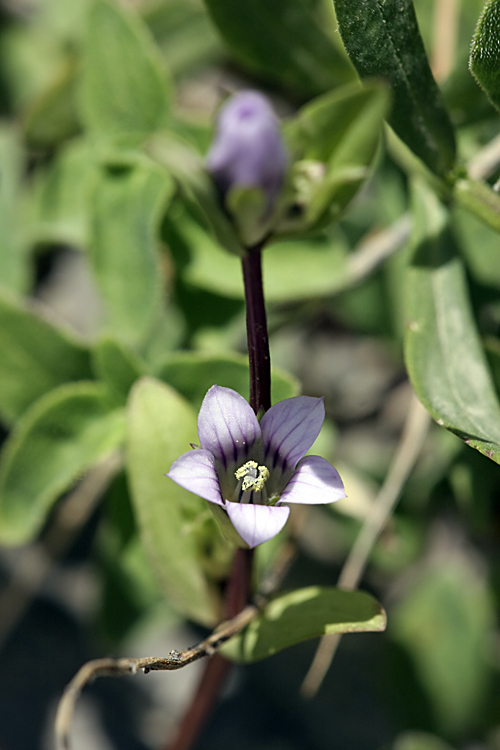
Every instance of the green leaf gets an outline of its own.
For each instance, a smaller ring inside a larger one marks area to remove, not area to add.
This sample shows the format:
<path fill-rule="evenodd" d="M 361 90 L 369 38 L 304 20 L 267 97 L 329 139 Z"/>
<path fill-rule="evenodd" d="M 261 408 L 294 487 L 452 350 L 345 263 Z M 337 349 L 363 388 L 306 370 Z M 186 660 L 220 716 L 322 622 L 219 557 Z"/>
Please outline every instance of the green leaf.
<path fill-rule="evenodd" d="M 274 211 L 266 222 L 261 219 L 266 213 L 266 196 L 263 190 L 253 187 L 234 186 L 228 190 L 225 200 L 225 205 L 233 219 L 242 243 L 246 247 L 254 247 L 268 236 L 274 220 Z"/>
<path fill-rule="evenodd" d="M 219 37 L 204 8 L 197 0 L 168 0 L 168 2 L 149 3 L 141 10 L 144 19 L 152 32 L 165 60 L 174 77 L 211 62 L 216 61 L 223 56 Z"/>
<path fill-rule="evenodd" d="M 169 356 L 162 365 L 157 375 L 178 391 L 198 410 L 204 397 L 211 386 L 215 384 L 231 388 L 241 394 L 244 398 L 249 399 L 249 379 L 248 360 L 245 356 L 234 354 L 217 355 L 193 352 L 181 352 Z M 271 399 L 273 403 L 298 395 L 300 391 L 300 385 L 293 377 L 278 369 L 272 368 L 272 380 Z"/>
<path fill-rule="evenodd" d="M 63 330 L 55 327 L 32 310 L 9 298 L 0 294 L 0 410 L 0 416 L 6 423 L 10 423 L 20 416 L 26 408 L 47 391 L 66 382 L 91 377 L 89 350 Z"/>
<path fill-rule="evenodd" d="M 178 611 L 200 623 L 213 626 L 217 618 L 217 601 L 202 572 L 200 562 L 201 554 L 197 543 L 196 528 L 208 507 L 205 501 L 180 487 L 165 476 L 174 460 L 184 453 L 197 434 L 196 415 L 192 407 L 173 389 L 151 378 L 143 378 L 134 387 L 130 396 L 128 414 L 128 469 L 132 499 L 144 545 L 170 602 Z"/>
<path fill-rule="evenodd" d="M 28 278 L 27 256 L 25 242 L 20 232 L 21 220 L 20 209 L 21 185 L 24 169 L 24 156 L 20 139 L 15 131 L 6 127 L 0 127 L 0 170 L 1 174 L 0 187 L 0 285 L 14 292 L 24 291 L 27 285 Z"/>
<path fill-rule="evenodd" d="M 94 383 L 82 382 L 62 385 L 39 399 L 22 417 L 4 445 L 0 460 L 0 540 L 7 544 L 22 544 L 33 538 L 40 531 L 48 512 L 60 495 L 94 464 L 111 453 L 124 440 L 125 422 L 123 410 L 114 408 L 108 398 L 104 387 Z"/>
<path fill-rule="evenodd" d="M 129 392 L 136 380 L 145 374 L 146 366 L 134 351 L 112 337 L 108 335 L 100 339 L 95 346 L 93 354 L 93 362 L 96 374 L 108 387 L 110 391 L 121 403 L 125 403 Z"/>
<path fill-rule="evenodd" d="M 266 301 L 271 302 L 287 302 L 328 295 L 343 286 L 346 280 L 348 249 L 347 240 L 336 226 L 327 231 L 307 239 L 280 240 L 267 247 L 263 253 L 263 274 L 265 281 Z M 184 277 L 187 282 L 203 289 L 232 298 L 243 299 L 244 293 L 240 259 L 228 254 L 186 211 L 168 216 L 184 245 L 189 249 L 190 261 L 184 272 Z"/>
<path fill-rule="evenodd" d="M 324 5 L 322 17 L 313 13 L 309 4 L 303 0 L 274 0 L 270 2 L 263 0 L 239 0 L 230 4 L 224 0 L 205 0 L 205 4 L 222 37 L 238 61 L 250 70 L 264 76 L 268 80 L 282 84 L 295 93 L 317 94 L 353 79 L 353 71 L 341 49 L 333 43 L 335 25 L 333 16 Z"/>
<path fill-rule="evenodd" d="M 92 189 L 99 178 L 99 169 L 95 147 L 87 140 L 75 139 L 60 149 L 55 159 L 46 170 L 39 170 L 35 176 L 31 207 L 31 215 L 30 238 L 34 244 L 45 243 L 54 244 L 67 244 L 76 248 L 87 249 L 89 241 L 89 229 L 90 197 Z"/>
<path fill-rule="evenodd" d="M 453 128 L 438 88 L 432 76 L 416 20 L 412 0 L 335 0 L 335 8 L 340 32 L 347 51 L 361 78 L 379 77 L 389 81 L 393 90 L 393 106 L 389 121 L 396 132 L 431 170 L 441 175 L 449 171 L 455 163 L 455 140 Z"/>
<path fill-rule="evenodd" d="M 161 309 L 162 292 L 159 259 L 157 251 L 157 230 L 162 214 L 172 195 L 174 188 L 173 182 L 166 172 L 155 167 L 138 164 L 134 166 L 111 167 L 104 171 L 92 195 L 91 238 L 90 257 L 97 282 L 105 301 L 112 330 L 129 342 L 136 343 L 144 337 L 153 324 Z"/>
<path fill-rule="evenodd" d="M 410 380 L 417 395 L 438 423 L 455 433 L 469 445 L 500 464 L 500 407 L 477 331 L 470 304 L 463 265 L 456 252 L 455 241 L 449 227 L 447 211 L 432 193 L 420 186 L 415 189 L 415 254 L 407 275 L 407 331 L 405 341 L 405 357 Z"/>
<path fill-rule="evenodd" d="M 440 727 L 448 733 L 462 733 L 474 727 L 477 720 L 477 713 L 488 686 L 488 644 L 492 636 L 494 610 L 484 581 L 475 567 L 475 558 L 453 549 L 443 552 L 441 539 L 440 557 L 429 564 L 418 580 L 405 594 L 403 599 L 391 614 L 391 631 L 394 638 L 406 647 L 412 658 L 423 685 L 431 699 Z"/>
<path fill-rule="evenodd" d="M 388 91 L 386 85 L 376 82 L 369 82 L 362 87 L 357 84 L 351 84 L 314 99 L 299 110 L 297 114 L 285 124 L 284 133 L 294 158 L 313 160 L 324 162 L 337 167 L 346 165 L 367 164 L 371 161 L 378 141 L 378 135 L 389 101 Z"/>
<path fill-rule="evenodd" d="M 284 220 L 284 228 L 311 229 L 319 223 L 326 223 L 336 218 L 350 201 L 368 176 L 368 167 L 373 159 L 379 142 L 381 128 L 389 106 L 389 91 L 385 85 L 377 82 L 370 82 L 362 88 L 357 84 L 344 87 L 319 97 L 303 107 L 284 129 L 294 163 L 292 170 L 291 180 L 295 193 L 293 202 L 296 214 L 298 207 L 304 207 L 304 218 Z"/>
<path fill-rule="evenodd" d="M 91 130 L 101 134 L 130 133 L 148 133 L 165 125 L 169 108 L 170 86 L 163 63 L 146 27 L 140 19 L 117 4 L 106 0 L 95 0 L 90 10 L 84 52 L 84 60 L 81 87 L 81 104 L 82 116 L 87 127 Z"/>
<path fill-rule="evenodd" d="M 230 640 L 221 650 L 222 655 L 239 662 L 253 662 L 270 656 L 282 650 L 305 640 L 325 635 L 361 632 L 371 632 L 384 631 L 386 624 L 386 615 L 380 604 L 367 593 L 359 591 L 345 591 L 331 587 L 312 586 L 279 595 L 267 603 L 257 618 L 249 624 L 242 634 Z"/>
<path fill-rule="evenodd" d="M 470 212 L 476 216 L 487 225 L 498 232 L 500 232 L 500 197 L 486 183 L 463 178 L 456 181 L 454 185 L 453 194 L 456 201 Z"/>
<path fill-rule="evenodd" d="M 176 136 L 163 132 L 152 137 L 147 142 L 147 150 L 151 157 L 164 167 L 181 185 L 189 200 L 195 204 L 205 219 L 213 235 L 224 249 L 233 255 L 242 256 L 244 251 L 233 227 L 222 209 L 212 180 L 205 169 L 202 157 L 186 143 Z"/>
<path fill-rule="evenodd" d="M 78 63 L 74 54 L 68 54 L 54 73 L 50 81 L 31 103 L 24 115 L 23 124 L 26 139 L 31 146 L 42 148 L 54 148 L 59 142 L 76 134 L 80 128 L 77 116 L 76 97 L 76 82 Z"/>
<path fill-rule="evenodd" d="M 469 65 L 471 71 L 496 108 L 500 110 L 500 0 L 490 0 L 486 4 L 480 17 L 477 26 L 472 42 Z"/>

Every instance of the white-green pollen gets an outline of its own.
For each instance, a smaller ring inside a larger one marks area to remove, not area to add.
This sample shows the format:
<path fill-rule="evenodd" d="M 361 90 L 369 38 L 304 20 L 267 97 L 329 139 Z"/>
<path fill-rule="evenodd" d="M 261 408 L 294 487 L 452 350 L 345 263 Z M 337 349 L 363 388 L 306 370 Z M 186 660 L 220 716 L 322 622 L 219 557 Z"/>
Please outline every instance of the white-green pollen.
<path fill-rule="evenodd" d="M 247 462 L 243 465 L 234 473 L 237 480 L 242 480 L 241 490 L 244 492 L 250 491 L 254 492 L 258 492 L 262 491 L 266 482 L 269 477 L 269 469 L 265 466 L 259 466 L 257 462 L 252 460 Z"/>

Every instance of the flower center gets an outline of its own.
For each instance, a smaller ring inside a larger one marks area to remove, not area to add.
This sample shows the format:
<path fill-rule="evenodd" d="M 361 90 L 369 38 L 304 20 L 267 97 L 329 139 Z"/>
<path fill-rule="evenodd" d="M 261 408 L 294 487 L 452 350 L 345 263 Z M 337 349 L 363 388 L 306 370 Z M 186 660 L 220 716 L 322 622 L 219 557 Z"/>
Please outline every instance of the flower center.
<path fill-rule="evenodd" d="M 233 495 L 232 501 L 242 503 L 267 504 L 267 493 L 264 485 L 269 477 L 269 471 L 266 466 L 260 466 L 256 461 L 250 460 L 243 465 L 234 473 L 238 483 Z"/>
<path fill-rule="evenodd" d="M 256 461 L 248 461 L 235 472 L 235 476 L 238 480 L 243 479 L 241 487 L 243 493 L 250 490 L 258 492 L 261 492 L 269 476 L 269 471 L 266 466 L 259 466 Z"/>

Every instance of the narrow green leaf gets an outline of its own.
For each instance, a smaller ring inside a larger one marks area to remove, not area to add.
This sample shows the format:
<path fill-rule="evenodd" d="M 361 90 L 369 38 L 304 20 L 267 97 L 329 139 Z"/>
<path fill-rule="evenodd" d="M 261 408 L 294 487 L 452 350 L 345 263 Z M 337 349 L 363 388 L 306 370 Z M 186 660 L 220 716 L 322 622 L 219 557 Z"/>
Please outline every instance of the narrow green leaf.
<path fill-rule="evenodd" d="M 104 171 L 92 194 L 91 235 L 90 257 L 97 282 L 106 303 L 111 328 L 116 334 L 133 343 L 140 342 L 160 312 L 162 291 L 157 244 L 157 229 L 162 214 L 174 190 L 173 180 L 163 170 L 138 164 L 134 166 L 111 167 Z"/>
<path fill-rule="evenodd" d="M 41 317 L 36 312 L 5 296 L 0 294 L 0 416 L 8 424 L 18 418 L 27 407 L 50 389 L 69 381 L 91 378 L 90 359 L 88 349 L 64 331 L 55 327 Z"/>
<path fill-rule="evenodd" d="M 71 487 L 74 482 L 95 463 L 110 454 L 124 440 L 125 422 L 123 410 L 114 408 L 108 398 L 104 387 L 96 383 L 82 382 L 62 385 L 39 399 L 23 416 L 4 445 L 0 460 L 0 540 L 7 544 L 22 544 L 33 538 L 43 525 L 46 515 L 60 495 Z"/>
<path fill-rule="evenodd" d="M 469 63 L 471 71 L 488 96 L 493 105 L 500 110 L 500 0 L 488 0 L 479 19 L 472 43 Z"/>
<path fill-rule="evenodd" d="M 112 337 L 108 335 L 100 339 L 95 346 L 93 354 L 93 363 L 96 375 L 100 379 L 107 385 L 111 393 L 121 402 L 125 403 L 129 392 L 136 380 L 145 374 L 146 366 L 134 351 Z"/>
<path fill-rule="evenodd" d="M 135 386 L 130 395 L 128 415 L 128 468 L 132 498 L 144 544 L 170 602 L 178 611 L 203 624 L 212 625 L 217 618 L 216 600 L 202 572 L 200 563 L 201 553 L 197 544 L 196 527 L 207 508 L 207 502 L 180 487 L 165 476 L 174 460 L 189 449 L 189 445 L 197 435 L 196 413 L 190 405 L 173 389 L 151 378 L 143 378 Z"/>
<path fill-rule="evenodd" d="M 302 0 L 274 0 L 270 3 L 265 0 L 239 0 L 228 3 L 223 0 L 205 0 L 205 4 L 222 37 L 234 55 L 245 67 L 287 87 L 295 93 L 317 94 L 353 79 L 353 71 L 341 49 L 333 43 L 333 37 L 335 26 L 333 17 L 325 6 L 323 18 L 313 13 L 310 5 Z"/>
<path fill-rule="evenodd" d="M 102 134 L 125 133 L 149 133 L 165 124 L 169 106 L 170 86 L 163 63 L 146 27 L 138 16 L 132 14 L 119 5 L 108 0 L 95 0 L 90 10 L 84 50 L 84 60 L 81 87 L 81 108 L 84 121 L 88 128 Z"/>
<path fill-rule="evenodd" d="M 456 252 L 455 241 L 449 227 L 447 212 L 435 196 L 420 185 L 415 191 L 415 225 L 418 233 L 415 237 L 415 254 L 407 275 L 407 331 L 405 341 L 405 355 L 409 376 L 416 394 L 439 424 L 454 432 L 469 445 L 500 464 L 500 407 L 474 320 L 470 304 L 463 265 Z"/>
<path fill-rule="evenodd" d="M 389 122 L 403 141 L 437 174 L 445 174 L 453 167 L 455 160 L 455 140 L 453 128 L 438 88 L 432 76 L 418 27 L 412 0 L 335 0 L 335 8 L 340 32 L 347 51 L 361 78 L 380 77 L 388 81 L 393 88 L 393 107 Z"/>
<path fill-rule="evenodd" d="M 215 355 L 193 352 L 181 352 L 169 356 L 159 369 L 158 376 L 178 391 L 198 409 L 209 388 L 214 384 L 231 388 L 241 394 L 244 398 L 249 399 L 249 382 L 248 359 L 242 355 L 232 354 Z M 272 368 L 272 390 L 271 395 L 272 403 L 296 396 L 300 393 L 300 385 L 294 378 L 283 371 Z"/>
<path fill-rule="evenodd" d="M 359 591 L 350 592 L 330 587 L 313 586 L 279 595 L 266 604 L 261 613 L 242 633 L 229 641 L 221 650 L 224 656 L 239 662 L 253 662 L 270 656 L 299 642 L 320 636 L 346 633 L 383 631 L 386 626 L 386 615 L 380 604 L 367 593 Z"/>

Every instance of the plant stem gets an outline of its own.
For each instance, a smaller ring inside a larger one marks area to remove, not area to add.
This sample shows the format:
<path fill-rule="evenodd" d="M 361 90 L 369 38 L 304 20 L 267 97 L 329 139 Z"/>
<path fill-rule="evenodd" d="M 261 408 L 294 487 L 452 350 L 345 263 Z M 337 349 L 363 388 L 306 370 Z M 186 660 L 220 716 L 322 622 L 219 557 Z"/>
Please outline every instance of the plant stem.
<path fill-rule="evenodd" d="M 267 411 L 271 405 L 271 381 L 269 345 L 267 323 L 263 289 L 261 256 L 262 244 L 250 249 L 247 254 L 242 260 L 242 265 L 245 291 L 247 334 L 250 375 L 250 404 L 257 415 L 262 410 Z"/>
<path fill-rule="evenodd" d="M 263 289 L 261 256 L 262 244 L 250 249 L 242 261 L 242 266 L 245 292 L 247 332 L 250 378 L 250 404 L 256 415 L 260 411 L 269 409 L 271 405 L 271 382 L 269 345 L 265 305 Z M 209 716 L 223 687 L 232 665 L 222 656 L 215 654 L 208 663 L 195 695 L 172 740 L 167 746 L 166 750 L 188 750 L 192 747 Z M 252 590 L 252 575 L 253 549 L 237 549 L 234 556 L 232 568 L 224 593 L 224 619 L 230 619 L 237 615 L 250 601 Z"/>

